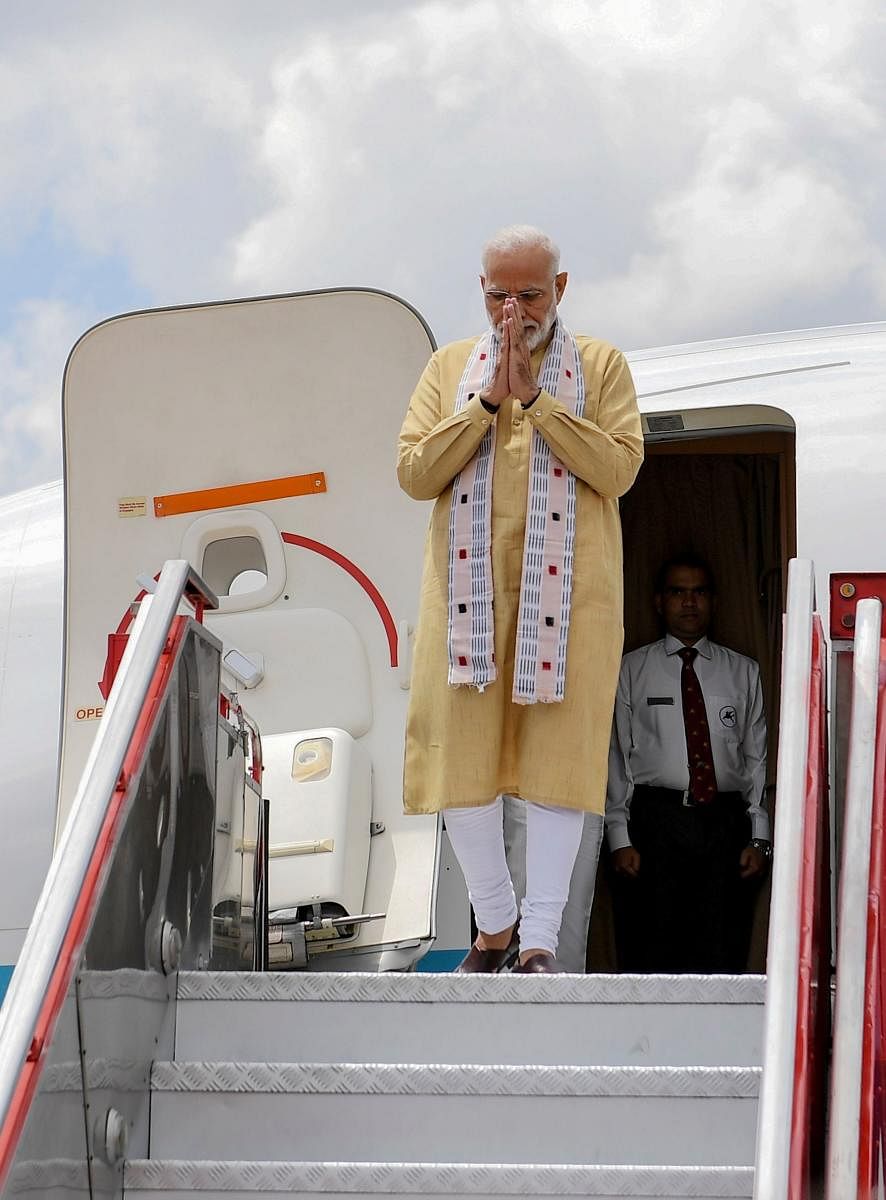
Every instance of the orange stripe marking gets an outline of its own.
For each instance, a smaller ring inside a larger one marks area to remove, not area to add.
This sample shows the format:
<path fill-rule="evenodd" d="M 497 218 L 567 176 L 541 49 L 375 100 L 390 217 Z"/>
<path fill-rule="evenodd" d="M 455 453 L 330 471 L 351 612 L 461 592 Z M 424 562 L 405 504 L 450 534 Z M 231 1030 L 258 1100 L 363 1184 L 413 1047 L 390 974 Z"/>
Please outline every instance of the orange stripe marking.
<path fill-rule="evenodd" d="M 323 493 L 327 491 L 325 473 L 321 471 L 302 475 L 159 496 L 154 498 L 154 516 L 167 517 L 191 512 L 204 511 L 272 500 Z"/>

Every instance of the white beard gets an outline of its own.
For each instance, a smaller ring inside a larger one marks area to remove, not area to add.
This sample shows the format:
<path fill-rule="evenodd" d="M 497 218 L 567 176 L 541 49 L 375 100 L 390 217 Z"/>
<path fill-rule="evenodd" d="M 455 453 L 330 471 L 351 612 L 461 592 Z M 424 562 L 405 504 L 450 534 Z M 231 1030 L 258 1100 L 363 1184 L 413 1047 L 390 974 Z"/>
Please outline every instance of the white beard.
<path fill-rule="evenodd" d="M 556 303 L 552 303 L 551 308 L 540 326 L 536 326 L 534 332 L 530 333 L 527 338 L 529 349 L 533 351 L 546 340 L 557 319 L 557 308 Z"/>
<path fill-rule="evenodd" d="M 546 340 L 557 318 L 557 303 L 553 301 L 541 325 L 532 322 L 524 323 L 524 329 L 526 333 L 528 347 L 531 353 Z M 502 335 L 503 321 L 492 327 L 500 341 Z"/>

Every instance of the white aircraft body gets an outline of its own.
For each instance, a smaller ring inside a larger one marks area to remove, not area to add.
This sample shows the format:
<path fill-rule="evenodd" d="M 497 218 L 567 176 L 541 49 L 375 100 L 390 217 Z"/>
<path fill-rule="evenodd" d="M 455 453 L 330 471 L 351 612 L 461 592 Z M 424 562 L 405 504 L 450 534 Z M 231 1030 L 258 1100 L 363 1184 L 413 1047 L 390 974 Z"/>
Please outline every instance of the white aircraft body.
<path fill-rule="evenodd" d="M 426 323 L 405 302 L 357 288 L 127 314 L 88 330 L 71 352 L 63 382 L 64 481 L 0 500 L 0 701 L 4 836 L 0 862 L 0 964 L 14 979 L 0 1018 L 0 1184 L 3 1195 L 288 1194 L 631 1194 L 805 1196 L 823 1134 L 830 954 L 827 869 L 828 773 L 846 849 L 838 946 L 828 1199 L 852 1194 L 881 1160 L 886 1121 L 861 1135 L 860 1031 L 882 1029 L 882 997 L 861 1010 L 877 872 L 868 873 L 872 784 L 862 775 L 876 718 L 880 607 L 860 604 L 852 720 L 847 722 L 848 655 L 835 656 L 833 757 L 827 760 L 814 679 L 822 664 L 812 587 L 835 649 L 852 634 L 858 596 L 882 593 L 879 503 L 885 425 L 886 323 L 672 347 L 629 355 L 643 415 L 647 462 L 621 506 L 625 553 L 625 648 L 658 635 L 650 603 L 653 575 L 663 558 L 690 549 L 710 559 L 718 585 L 714 636 L 760 661 L 770 727 L 770 780 L 779 786 L 768 962 L 768 892 L 760 903 L 750 974 L 731 977 L 634 977 L 603 973 L 542 979 L 448 976 L 470 939 L 465 889 L 438 818 L 403 815 L 399 780 L 427 506 L 407 500 L 394 480 L 395 441 L 409 394 L 434 345 Z"/>
<path fill-rule="evenodd" d="M 393 954 L 408 963 L 432 946 L 459 949 L 466 935 L 464 906 L 437 930 L 433 910 L 442 852 L 436 822 L 399 814 L 399 782 L 411 631 L 416 619 L 421 545 L 428 512 L 399 494 L 393 472 L 396 435 L 408 395 L 434 344 L 427 326 L 407 304 L 377 292 L 343 290 L 130 314 L 98 325 L 76 344 L 66 369 L 64 389 L 65 479 L 0 500 L 0 716 L 5 838 L 0 853 L 2 912 L 0 963 L 9 976 L 105 702 L 100 689 L 110 634 L 126 629 L 129 609 L 167 557 L 185 556 L 221 595 L 220 611 L 205 618 L 225 644 L 228 682 L 282 761 L 293 748 L 272 738 L 303 730 L 343 729 L 371 758 L 371 813 L 380 833 L 371 840 L 363 911 L 386 915 L 365 925 L 346 953 Z M 785 563 L 795 553 L 816 562 L 819 605 L 826 608 L 829 572 L 876 570 L 882 563 L 878 534 L 882 447 L 886 438 L 886 324 L 872 324 L 678 346 L 629 354 L 644 417 L 648 459 L 635 488 L 624 501 L 627 648 L 656 635 L 647 597 L 654 565 L 668 553 L 691 546 L 710 557 L 720 581 L 718 634 L 762 662 L 774 745 Z M 272 908 L 292 901 L 282 878 L 301 861 L 273 848 L 291 841 L 272 802 Z"/>

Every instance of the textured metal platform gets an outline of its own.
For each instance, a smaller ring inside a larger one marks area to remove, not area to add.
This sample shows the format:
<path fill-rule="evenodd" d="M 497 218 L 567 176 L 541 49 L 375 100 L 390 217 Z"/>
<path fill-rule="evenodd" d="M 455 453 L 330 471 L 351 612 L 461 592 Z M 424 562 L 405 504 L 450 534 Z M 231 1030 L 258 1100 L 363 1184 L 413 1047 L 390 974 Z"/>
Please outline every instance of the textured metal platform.
<path fill-rule="evenodd" d="M 616 1162 L 631 1165 L 752 1165 L 760 1071 L 756 1068 L 649 1068 L 498 1066 L 452 1064 L 226 1063 L 157 1063 L 153 1073 L 151 1156 L 160 1159 L 263 1159 L 327 1161 L 341 1156 L 343 1148 L 354 1161 L 384 1161 L 578 1164 L 590 1162 Z"/>
<path fill-rule="evenodd" d="M 178 978 L 178 1000 L 183 1000 L 395 1002 L 421 1003 L 612 1004 L 764 1004 L 766 976 L 744 975 L 635 975 L 615 974 L 534 976 L 409 973 L 314 973 L 182 972 Z"/>
<path fill-rule="evenodd" d="M 17 1164 L 10 1175 L 3 1194 L 10 1196 L 26 1195 L 38 1198 L 58 1195 L 66 1198 L 75 1197 L 90 1197 L 90 1182 L 86 1161 L 48 1158 L 40 1161 L 24 1161 Z"/>
<path fill-rule="evenodd" d="M 281 974 L 267 976 L 192 974 L 180 980 L 175 1057 L 190 1060 L 217 1059 L 221 1047 L 228 1059 L 246 1061 L 371 1061 L 378 1062 L 632 1066 L 697 1065 L 758 1066 L 762 1060 L 764 981 L 756 977 L 513 976 Z"/>
<path fill-rule="evenodd" d="M 464 976 L 415 973 L 199 973 L 178 976 L 174 1061 L 157 1061 L 152 1070 L 150 1158 L 129 1162 L 125 1170 L 125 1195 L 254 1197 L 263 1193 L 321 1197 L 390 1194 L 409 1200 L 431 1195 L 466 1196 L 588 1195 L 603 1200 L 632 1196 L 708 1199 L 751 1197 L 766 983 L 759 976 Z"/>
<path fill-rule="evenodd" d="M 96 1058 L 89 1062 L 89 1083 L 92 1088 L 113 1091 L 136 1092 L 143 1090 L 148 1083 L 149 1071 L 143 1063 L 126 1060 L 115 1060 Z M 78 1061 L 52 1064 L 44 1069 L 41 1078 L 41 1090 L 46 1093 L 82 1093 L 83 1083 L 83 1065 Z"/>
<path fill-rule="evenodd" d="M 81 999 L 135 999 L 153 1002 L 165 1002 L 170 996 L 175 980 L 156 971 L 147 971 L 126 968 L 110 971 L 81 971 L 78 976 L 78 986 Z"/>
<path fill-rule="evenodd" d="M 205 1198 L 275 1194 L 307 1196 L 394 1194 L 405 1200 L 433 1195 L 458 1196 L 591 1196 L 603 1200 L 626 1197 L 693 1198 L 697 1200 L 750 1200 L 753 1188 L 753 1170 L 739 1167 L 638 1167 L 599 1165 L 554 1166 L 541 1164 L 522 1165 L 350 1162 L 220 1162 L 139 1160 L 127 1164 L 124 1175 L 126 1197 L 148 1196 L 161 1192 L 172 1200 L 198 1193 Z"/>
<path fill-rule="evenodd" d="M 411 1064 L 176 1062 L 155 1064 L 151 1080 L 153 1092 L 276 1094 L 507 1096 L 591 1096 L 757 1098 L 761 1073 L 759 1068 L 719 1067 L 656 1067 L 500 1066 L 453 1064 Z"/>

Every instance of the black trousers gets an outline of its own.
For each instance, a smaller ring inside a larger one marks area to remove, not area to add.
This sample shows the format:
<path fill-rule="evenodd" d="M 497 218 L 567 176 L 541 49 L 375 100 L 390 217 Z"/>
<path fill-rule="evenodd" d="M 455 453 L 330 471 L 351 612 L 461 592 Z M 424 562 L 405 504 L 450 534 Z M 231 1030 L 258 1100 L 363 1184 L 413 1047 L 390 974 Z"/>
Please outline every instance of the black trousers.
<path fill-rule="evenodd" d="M 709 804 L 686 807 L 680 792 L 638 785 L 632 798 L 628 830 L 633 845 L 640 856 L 640 871 L 637 879 L 618 878 L 615 897 L 619 957 L 621 969 L 641 973 L 740 973 L 746 970 L 757 880 L 741 880 L 739 859 L 751 836 L 750 822 L 740 793 L 721 793 Z"/>

